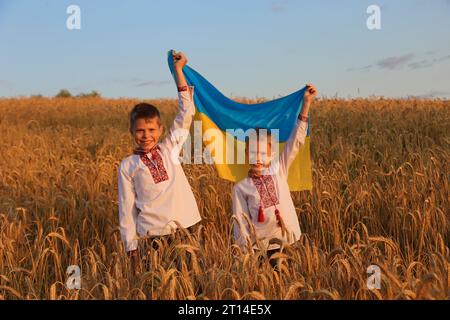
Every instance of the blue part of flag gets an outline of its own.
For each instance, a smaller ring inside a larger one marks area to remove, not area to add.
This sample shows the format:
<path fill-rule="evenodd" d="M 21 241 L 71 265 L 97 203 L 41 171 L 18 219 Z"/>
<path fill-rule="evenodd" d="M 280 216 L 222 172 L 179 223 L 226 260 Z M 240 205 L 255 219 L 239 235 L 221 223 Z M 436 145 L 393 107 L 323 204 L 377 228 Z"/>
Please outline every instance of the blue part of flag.
<path fill-rule="evenodd" d="M 303 104 L 303 97 L 306 89 L 305 87 L 289 95 L 273 100 L 261 103 L 251 104 L 245 104 L 234 101 L 226 97 L 201 75 L 196 71 L 187 65 L 183 68 L 183 72 L 189 85 L 195 87 L 194 94 L 194 102 L 198 112 L 200 112 L 207 116 L 223 131 L 241 129 L 245 131 L 249 129 L 259 128 L 272 129 L 279 129 L 279 142 L 287 141 L 294 127 Z M 175 79 L 172 57 L 172 49 L 168 53 L 168 62 L 170 70 Z M 308 123 L 307 135 L 309 135 L 309 121 Z M 240 139 L 238 135 L 236 138 Z"/>

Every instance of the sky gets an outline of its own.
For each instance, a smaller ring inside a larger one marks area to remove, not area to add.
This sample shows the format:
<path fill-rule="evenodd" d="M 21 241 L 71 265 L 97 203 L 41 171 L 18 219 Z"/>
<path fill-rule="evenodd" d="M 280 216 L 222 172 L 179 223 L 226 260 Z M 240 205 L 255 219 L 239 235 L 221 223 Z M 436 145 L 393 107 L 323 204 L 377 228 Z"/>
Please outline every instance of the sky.
<path fill-rule="evenodd" d="M 319 88 L 320 96 L 349 98 L 374 96 L 399 97 L 427 97 L 450 98 L 450 0 L 338 0 L 301 1 L 297 0 L 171 0 L 131 1 L 105 0 L 0 0 L 0 97 L 25 96 L 39 94 L 51 97 L 64 87 L 74 94 L 96 90 L 105 97 L 176 98 L 176 90 L 166 62 L 166 52 L 171 49 L 185 52 L 189 60 L 189 64 L 226 95 L 232 97 L 256 97 L 275 98 L 294 92 L 308 83 L 313 83 Z M 367 9 L 371 4 L 381 7 L 381 30 L 369 30 L 366 23 L 369 17 Z M 66 12 L 68 5 L 77 5 L 80 9 L 80 29 L 69 30 L 65 24 L 70 15 Z"/>

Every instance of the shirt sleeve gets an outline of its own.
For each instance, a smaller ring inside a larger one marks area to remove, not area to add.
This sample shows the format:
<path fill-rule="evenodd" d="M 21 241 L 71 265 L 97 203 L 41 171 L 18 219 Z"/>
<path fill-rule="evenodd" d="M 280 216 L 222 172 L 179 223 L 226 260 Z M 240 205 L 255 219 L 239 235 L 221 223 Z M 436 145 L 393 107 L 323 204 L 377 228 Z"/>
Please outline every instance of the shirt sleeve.
<path fill-rule="evenodd" d="M 233 214 L 235 218 L 233 225 L 233 231 L 234 237 L 236 244 L 240 247 L 242 252 L 248 252 L 248 240 L 251 239 L 249 227 L 248 220 L 252 221 L 249 216 L 249 211 L 247 203 L 242 193 L 234 186 L 232 193 L 233 205 Z"/>
<path fill-rule="evenodd" d="M 124 243 L 125 249 L 128 252 L 137 249 L 138 244 L 136 228 L 136 223 L 138 211 L 135 205 L 135 192 L 132 179 L 125 169 L 123 162 L 119 168 L 118 180 L 119 202 L 119 222 L 121 237 Z"/>
<path fill-rule="evenodd" d="M 304 121 L 297 120 L 296 125 L 289 138 L 285 145 L 285 146 L 280 156 L 279 162 L 280 168 L 280 172 L 283 176 L 288 174 L 288 170 L 293 161 L 297 155 L 300 148 L 305 142 L 307 130 L 308 123 Z"/>
<path fill-rule="evenodd" d="M 196 111 L 193 99 L 194 91 L 194 87 L 189 85 L 188 90 L 178 92 L 178 100 L 179 110 L 169 130 L 168 134 L 163 142 L 166 146 L 170 149 L 177 147 L 181 153 L 181 148 L 187 138 L 189 134 L 189 130 L 194 116 Z"/>

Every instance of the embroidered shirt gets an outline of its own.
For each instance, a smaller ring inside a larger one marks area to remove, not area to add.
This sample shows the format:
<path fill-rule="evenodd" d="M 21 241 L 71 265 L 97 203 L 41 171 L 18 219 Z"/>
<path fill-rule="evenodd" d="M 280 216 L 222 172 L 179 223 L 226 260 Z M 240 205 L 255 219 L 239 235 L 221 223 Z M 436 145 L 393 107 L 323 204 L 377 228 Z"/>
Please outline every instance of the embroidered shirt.
<path fill-rule="evenodd" d="M 257 240 L 267 249 L 274 249 L 280 246 L 277 244 L 269 244 L 270 239 L 278 239 L 284 242 L 292 243 L 298 240 L 301 234 L 299 222 L 292 199 L 287 181 L 288 170 L 290 165 L 295 158 L 300 148 L 304 143 L 306 138 L 307 122 L 298 120 L 296 125 L 283 150 L 278 159 L 274 159 L 269 167 L 263 170 L 260 179 L 249 177 L 242 180 L 233 187 L 232 195 L 233 201 L 233 213 L 236 218 L 233 228 L 233 232 L 236 243 L 240 246 L 243 251 L 246 251 L 248 239 L 253 246 L 253 248 L 257 248 L 256 242 Z M 278 208 L 285 224 L 288 232 L 283 236 L 275 215 L 275 206 Z M 263 206 L 265 217 L 264 222 L 258 222 L 258 211 L 261 204 Z"/>
<path fill-rule="evenodd" d="M 182 149 L 182 145 L 187 138 L 195 111 L 193 99 L 193 86 L 187 91 L 178 92 L 179 102 L 179 111 L 166 137 L 158 143 L 157 148 L 145 155 L 132 155 L 124 159 L 120 165 L 118 175 L 119 203 L 119 220 L 121 236 L 124 242 L 126 251 L 136 250 L 137 246 L 137 240 L 139 236 L 157 236 L 170 234 L 172 230 L 177 228 L 176 221 L 185 228 L 192 226 L 202 220 L 192 191 L 178 158 Z"/>

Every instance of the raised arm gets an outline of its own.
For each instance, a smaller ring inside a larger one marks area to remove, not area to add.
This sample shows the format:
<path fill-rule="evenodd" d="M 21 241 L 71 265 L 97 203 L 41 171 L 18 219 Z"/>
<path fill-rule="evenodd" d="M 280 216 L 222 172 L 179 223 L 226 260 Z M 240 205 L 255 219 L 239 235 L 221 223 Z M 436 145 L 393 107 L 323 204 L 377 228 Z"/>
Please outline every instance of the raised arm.
<path fill-rule="evenodd" d="M 174 68 L 175 78 L 178 88 L 187 86 L 188 85 L 183 72 L 183 68 L 187 63 L 188 62 L 187 58 L 183 52 L 178 52 L 172 51 L 173 62 Z"/>
<path fill-rule="evenodd" d="M 299 115 L 296 125 L 284 147 L 279 159 L 280 171 L 281 175 L 287 175 L 289 168 L 291 164 L 295 158 L 300 148 L 305 142 L 307 130 L 308 122 L 308 115 L 310 107 L 314 99 L 317 95 L 317 88 L 313 85 L 307 83 L 306 89 L 303 100 L 303 107 L 301 112 Z"/>
<path fill-rule="evenodd" d="M 174 70 L 175 78 L 178 90 L 178 96 L 179 110 L 164 142 L 171 148 L 178 146 L 178 154 L 181 150 L 181 147 L 188 137 L 189 131 L 195 112 L 195 107 L 193 99 L 194 87 L 189 87 L 183 72 L 183 68 L 187 62 L 186 56 L 182 53 L 176 53 L 173 51 Z"/>
<path fill-rule="evenodd" d="M 243 195 L 235 186 L 232 191 L 233 203 L 233 215 L 236 219 L 233 223 L 233 230 L 234 238 L 236 243 L 240 248 L 242 252 L 248 252 L 248 239 L 251 239 L 250 235 L 250 231 L 249 224 L 247 219 L 251 221 L 251 218 L 249 216 L 249 210 L 246 202 Z"/>

